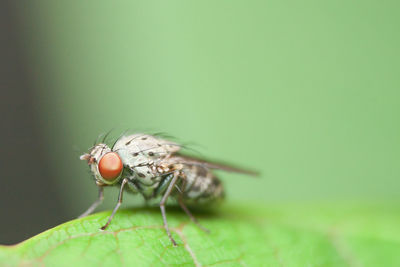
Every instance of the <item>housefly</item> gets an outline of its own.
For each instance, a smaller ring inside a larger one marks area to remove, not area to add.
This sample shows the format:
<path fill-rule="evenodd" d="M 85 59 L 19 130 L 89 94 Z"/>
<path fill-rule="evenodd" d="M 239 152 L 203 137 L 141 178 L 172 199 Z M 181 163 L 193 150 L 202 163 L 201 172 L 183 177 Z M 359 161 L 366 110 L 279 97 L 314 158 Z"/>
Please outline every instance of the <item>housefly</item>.
<path fill-rule="evenodd" d="M 99 190 L 98 199 L 79 217 L 83 217 L 93 212 L 103 199 L 103 187 L 108 186 L 120 186 L 118 201 L 102 230 L 107 228 L 122 202 L 124 190 L 141 195 L 147 200 L 161 197 L 159 204 L 163 220 L 163 224 L 170 240 L 176 247 L 176 242 L 172 237 L 168 225 L 165 207 L 166 202 L 169 197 L 174 198 L 194 223 L 207 232 L 197 221 L 185 205 L 207 204 L 222 199 L 224 195 L 224 190 L 221 182 L 211 171 L 215 169 L 251 175 L 257 175 L 254 172 L 185 155 L 180 153 L 182 146 L 177 143 L 162 139 L 156 136 L 141 133 L 139 134 L 125 135 L 118 138 L 111 147 L 105 144 L 104 140 L 90 148 L 88 152 L 82 155 L 79 159 L 87 161 Z"/>

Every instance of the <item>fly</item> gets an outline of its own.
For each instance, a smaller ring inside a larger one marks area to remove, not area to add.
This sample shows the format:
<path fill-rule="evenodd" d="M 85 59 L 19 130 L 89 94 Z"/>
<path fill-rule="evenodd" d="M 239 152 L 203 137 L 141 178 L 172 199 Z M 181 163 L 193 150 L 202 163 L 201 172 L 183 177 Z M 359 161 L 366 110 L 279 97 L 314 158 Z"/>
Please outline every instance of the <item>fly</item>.
<path fill-rule="evenodd" d="M 164 227 L 171 242 L 176 246 L 176 242 L 172 237 L 168 225 L 165 207 L 166 202 L 169 197 L 174 198 L 193 222 L 203 230 L 208 232 L 208 230 L 201 226 L 185 205 L 207 204 L 220 200 L 224 197 L 224 190 L 221 182 L 211 171 L 215 169 L 251 175 L 258 175 L 255 172 L 180 154 L 181 145 L 152 135 L 144 134 L 133 134 L 119 137 L 111 147 L 103 142 L 94 145 L 88 152 L 82 155 L 79 159 L 87 161 L 99 190 L 98 198 L 80 217 L 86 216 L 93 212 L 103 199 L 103 187 L 108 186 L 120 186 L 118 201 L 106 223 L 100 230 L 105 230 L 109 225 L 118 209 L 122 203 L 124 191 L 140 194 L 147 200 L 161 197 L 160 206 Z"/>

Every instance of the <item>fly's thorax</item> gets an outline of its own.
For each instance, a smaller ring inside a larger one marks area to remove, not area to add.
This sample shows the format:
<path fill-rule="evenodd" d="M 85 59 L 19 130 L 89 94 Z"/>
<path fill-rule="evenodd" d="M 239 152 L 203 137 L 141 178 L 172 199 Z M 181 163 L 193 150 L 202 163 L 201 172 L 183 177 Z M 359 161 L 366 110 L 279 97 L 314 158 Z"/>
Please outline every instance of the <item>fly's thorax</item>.
<path fill-rule="evenodd" d="M 144 166 L 140 167 L 137 167 L 134 169 L 135 179 L 139 182 L 144 185 L 150 185 L 154 184 L 154 180 L 156 177 L 153 172 L 151 166 Z"/>
<path fill-rule="evenodd" d="M 113 150 L 119 154 L 124 165 L 132 170 L 132 175 L 131 179 L 134 179 L 144 186 L 153 186 L 158 177 L 164 174 L 165 169 L 161 168 L 160 165 L 165 159 L 170 157 L 172 153 L 176 152 L 180 149 L 179 145 L 173 142 L 154 137 L 154 136 L 139 133 L 120 137 L 113 146 Z"/>
<path fill-rule="evenodd" d="M 144 181 L 149 180 L 154 177 L 153 167 L 154 165 L 154 160 L 146 155 L 140 154 L 132 154 L 130 150 L 126 148 L 123 148 L 116 151 L 119 155 L 124 165 L 131 170 L 132 175 L 131 179 L 143 180 Z"/>
<path fill-rule="evenodd" d="M 156 158 L 165 157 L 170 154 L 176 152 L 180 149 L 179 145 L 173 142 L 154 137 L 150 135 L 144 134 L 134 134 L 120 137 L 115 144 L 113 148 L 114 151 L 118 151 L 125 150 L 129 154 L 134 157 L 140 156 L 147 156 L 145 157 L 156 159 Z"/>
<path fill-rule="evenodd" d="M 153 160 L 152 158 L 145 155 L 133 152 L 129 149 L 125 147 L 126 148 L 115 149 L 116 153 L 118 153 L 124 165 L 128 166 L 132 168 L 136 167 L 137 166 L 146 165 L 152 162 Z"/>
<path fill-rule="evenodd" d="M 130 169 L 130 174 L 127 179 L 129 180 L 128 185 L 132 192 L 135 193 L 139 192 L 141 194 L 147 199 L 149 199 L 154 196 L 154 192 L 158 187 L 160 182 L 163 178 L 162 176 L 152 173 L 152 168 L 148 166 L 138 167 L 134 168 L 134 170 Z"/>

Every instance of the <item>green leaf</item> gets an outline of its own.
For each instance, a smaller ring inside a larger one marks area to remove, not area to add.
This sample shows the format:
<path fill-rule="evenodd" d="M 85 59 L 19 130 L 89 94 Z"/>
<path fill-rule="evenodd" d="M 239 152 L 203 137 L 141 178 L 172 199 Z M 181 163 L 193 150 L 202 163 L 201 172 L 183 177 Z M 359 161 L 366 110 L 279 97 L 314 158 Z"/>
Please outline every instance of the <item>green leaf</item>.
<path fill-rule="evenodd" d="M 366 207 L 351 205 L 336 206 L 292 205 L 261 208 L 249 205 L 240 207 L 222 206 L 212 212 L 194 212 L 201 224 L 211 230 L 210 234 L 205 233 L 192 223 L 184 213 L 174 208 L 167 208 L 167 215 L 174 237 L 178 243 L 178 247 L 173 247 L 162 226 L 162 220 L 159 210 L 154 208 L 131 209 L 119 211 L 106 232 L 98 229 L 105 223 L 111 212 L 103 212 L 65 223 L 14 246 L 0 246 L 0 266 L 148 266 L 340 266 L 400 266 L 400 208 L 381 205 Z"/>

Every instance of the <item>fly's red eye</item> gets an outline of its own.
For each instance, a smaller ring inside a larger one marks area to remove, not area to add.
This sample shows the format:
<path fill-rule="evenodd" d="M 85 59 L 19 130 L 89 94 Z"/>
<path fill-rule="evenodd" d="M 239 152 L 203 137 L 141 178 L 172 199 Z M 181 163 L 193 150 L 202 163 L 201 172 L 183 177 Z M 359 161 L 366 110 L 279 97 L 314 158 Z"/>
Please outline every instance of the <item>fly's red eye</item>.
<path fill-rule="evenodd" d="M 111 181 L 119 177 L 120 174 L 123 168 L 123 165 L 121 160 L 118 154 L 114 152 L 109 152 L 104 155 L 101 159 L 98 165 L 98 168 L 101 175 L 105 180 Z"/>

